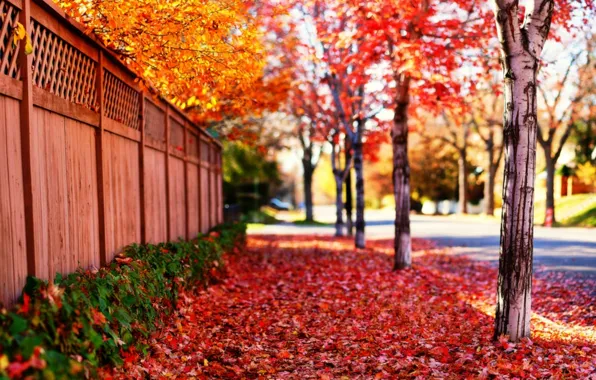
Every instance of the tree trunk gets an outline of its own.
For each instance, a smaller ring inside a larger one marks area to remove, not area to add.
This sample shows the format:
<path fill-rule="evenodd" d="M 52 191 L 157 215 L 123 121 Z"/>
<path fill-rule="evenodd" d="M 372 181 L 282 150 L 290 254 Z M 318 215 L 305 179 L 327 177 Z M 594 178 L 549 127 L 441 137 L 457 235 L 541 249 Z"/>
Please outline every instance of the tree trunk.
<path fill-rule="evenodd" d="M 391 133 L 393 152 L 393 178 L 395 205 L 396 209 L 394 247 L 394 270 L 400 270 L 411 266 L 411 246 L 410 223 L 410 170 L 408 158 L 408 137 L 407 114 L 409 99 L 409 78 L 406 74 L 402 74 L 398 81 L 399 85 L 395 108 L 394 120 Z"/>
<path fill-rule="evenodd" d="M 497 301 L 494 339 L 502 335 L 508 335 L 511 341 L 518 341 L 523 337 L 530 337 L 530 330 L 533 246 L 534 190 L 537 132 L 537 113 L 536 78 L 540 56 L 550 28 L 554 6 L 554 0 L 544 0 L 537 6 L 527 8 L 524 24 L 519 26 L 519 4 L 517 0 L 498 0 L 494 1 L 498 36 L 501 46 L 501 52 L 504 76 L 504 136 L 505 156 L 499 270 L 497 289 Z"/>
<path fill-rule="evenodd" d="M 458 172 L 459 194 L 458 213 L 463 214 L 468 214 L 467 201 L 467 179 L 468 175 L 467 170 L 467 150 L 465 147 L 462 149 L 460 149 L 458 161 Z"/>
<path fill-rule="evenodd" d="M 363 165 L 362 141 L 357 141 L 354 145 L 354 168 L 356 176 L 356 229 L 355 244 L 356 248 L 365 248 L 365 226 L 364 211 L 365 207 L 364 188 Z M 360 140 L 361 134 L 358 134 L 358 140 Z"/>
<path fill-rule="evenodd" d="M 304 183 L 304 197 L 305 201 L 306 221 L 311 222 L 315 221 L 314 220 L 313 207 L 312 186 L 313 168 L 308 164 L 303 162 L 304 178 L 303 177 Z"/>
<path fill-rule="evenodd" d="M 553 226 L 556 220 L 555 217 L 555 211 L 554 188 L 555 166 L 555 162 L 551 156 L 550 149 L 543 151 L 545 152 L 546 170 L 547 177 L 546 178 L 546 210 L 544 224 L 546 225 L 547 220 L 548 216 L 548 210 L 551 209 L 552 211 L 552 221 Z"/>
<path fill-rule="evenodd" d="M 335 236 L 339 237 L 344 236 L 343 206 L 342 194 L 344 178 L 341 174 L 341 171 L 334 171 L 334 175 L 336 183 L 336 222 L 335 227 L 336 229 Z"/>
<path fill-rule="evenodd" d="M 345 199 L 346 221 L 347 236 L 353 236 L 353 219 L 352 214 L 353 206 L 352 183 L 352 177 L 351 170 L 347 169 L 349 170 L 346 177 L 345 184 Z M 350 145 L 349 147 L 348 139 L 346 139 L 345 146 L 345 154 L 346 162 L 349 162 L 351 158 Z"/>
<path fill-rule="evenodd" d="M 494 216 L 494 206 L 495 202 L 494 197 L 494 193 L 495 181 L 497 166 L 494 162 L 493 156 L 494 154 L 491 149 L 489 152 L 489 161 L 487 171 L 487 177 L 484 188 L 485 210 L 486 215 Z"/>

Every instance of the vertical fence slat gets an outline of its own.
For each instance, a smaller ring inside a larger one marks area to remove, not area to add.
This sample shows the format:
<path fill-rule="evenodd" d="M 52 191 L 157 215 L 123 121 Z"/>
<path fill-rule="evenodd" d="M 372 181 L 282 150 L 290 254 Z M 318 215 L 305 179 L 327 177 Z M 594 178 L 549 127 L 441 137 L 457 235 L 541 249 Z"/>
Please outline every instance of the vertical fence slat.
<path fill-rule="evenodd" d="M 29 55 L 25 54 L 25 43 L 21 42 L 19 48 L 19 59 L 22 84 L 22 97 L 20 105 L 21 152 L 22 156 L 24 194 L 27 255 L 27 273 L 32 276 L 36 276 L 36 253 L 37 247 L 35 243 L 35 229 L 40 227 L 35 225 L 35 212 L 39 206 L 34 203 L 34 195 L 32 172 L 32 159 L 31 155 L 32 145 L 32 134 L 33 102 L 33 73 L 32 69 L 33 59 L 33 54 Z M 27 35 L 32 35 L 31 14 L 31 0 L 22 0 L 22 7 L 19 17 L 19 21 L 25 28 Z"/>

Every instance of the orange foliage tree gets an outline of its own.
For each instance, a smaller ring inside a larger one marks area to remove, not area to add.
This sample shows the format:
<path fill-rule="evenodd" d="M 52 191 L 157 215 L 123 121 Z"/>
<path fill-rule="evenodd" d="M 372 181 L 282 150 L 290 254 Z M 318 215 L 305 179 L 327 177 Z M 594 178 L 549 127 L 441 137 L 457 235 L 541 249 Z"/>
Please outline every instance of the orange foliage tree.
<path fill-rule="evenodd" d="M 220 120 L 226 117 L 244 116 L 249 112 L 257 112 L 274 106 L 278 95 L 283 95 L 285 77 L 276 72 L 266 72 L 264 25 L 260 20 L 276 16 L 276 8 L 257 7 L 254 3 L 237 0 L 196 0 L 174 1 L 141 0 L 127 1 L 77 0 L 55 0 L 71 17 L 87 26 L 89 33 L 93 33 L 109 48 L 116 52 L 140 78 L 142 86 L 150 87 L 183 109 L 187 109 L 196 120 Z"/>

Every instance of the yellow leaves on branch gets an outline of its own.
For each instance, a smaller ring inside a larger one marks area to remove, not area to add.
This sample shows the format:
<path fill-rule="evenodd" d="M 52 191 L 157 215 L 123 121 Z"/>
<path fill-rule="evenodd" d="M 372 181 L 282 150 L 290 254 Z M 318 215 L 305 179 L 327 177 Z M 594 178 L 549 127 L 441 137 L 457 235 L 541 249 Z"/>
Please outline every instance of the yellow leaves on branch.
<path fill-rule="evenodd" d="M 172 99 L 180 106 L 194 111 L 199 114 L 225 111 L 219 107 L 226 106 L 225 112 L 232 113 L 242 110 L 251 99 L 256 83 L 262 80 L 265 62 L 262 40 L 262 31 L 257 22 L 252 3 L 239 0 L 187 0 L 181 1 L 159 0 L 56 0 L 68 14 L 87 26 L 90 33 L 94 33 L 110 48 L 117 51 L 146 84 L 155 88 L 167 98 Z"/>
<path fill-rule="evenodd" d="M 13 31 L 13 44 L 16 46 L 19 41 L 24 40 L 25 40 L 25 54 L 29 55 L 33 52 L 33 48 L 32 44 L 31 39 L 25 28 L 22 24 L 18 22 L 15 27 Z"/>

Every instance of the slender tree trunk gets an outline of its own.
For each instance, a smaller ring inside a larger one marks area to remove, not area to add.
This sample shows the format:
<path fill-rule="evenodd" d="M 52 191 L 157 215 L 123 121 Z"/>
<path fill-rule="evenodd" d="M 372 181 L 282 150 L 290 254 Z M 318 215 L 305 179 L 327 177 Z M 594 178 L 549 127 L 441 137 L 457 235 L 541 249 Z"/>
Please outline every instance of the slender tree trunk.
<path fill-rule="evenodd" d="M 306 221 L 310 222 L 314 222 L 313 205 L 312 188 L 312 184 L 313 170 L 309 163 L 303 162 L 304 176 L 303 180 L 304 182 L 304 197 L 305 201 Z"/>
<path fill-rule="evenodd" d="M 552 224 L 554 224 L 556 220 L 555 217 L 555 211 L 554 188 L 555 166 L 555 162 L 551 156 L 550 149 L 546 149 L 545 151 L 546 171 L 547 176 L 546 179 L 546 210 L 544 223 L 545 225 L 548 217 L 548 210 L 551 209 L 552 211 Z"/>
<path fill-rule="evenodd" d="M 409 78 L 406 74 L 402 74 L 398 81 L 399 85 L 395 109 L 394 120 L 391 133 L 393 152 L 393 178 L 395 205 L 396 209 L 394 247 L 394 270 L 404 269 L 411 266 L 411 256 L 410 211 L 410 168 L 408 158 L 408 137 L 407 114 L 409 99 Z"/>
<path fill-rule="evenodd" d="M 354 147 L 354 168 L 356 176 L 356 227 L 355 246 L 358 248 L 365 248 L 365 224 L 364 213 L 365 205 L 364 190 L 363 159 L 362 142 L 360 139 L 361 134 L 359 132 L 356 138 L 360 141 L 355 142 Z"/>
<path fill-rule="evenodd" d="M 463 214 L 468 214 L 467 201 L 467 179 L 468 175 L 467 170 L 467 150 L 465 146 L 464 148 L 460 149 L 458 161 L 458 174 L 459 192 L 459 196 L 458 213 Z"/>
<path fill-rule="evenodd" d="M 341 176 L 341 171 L 334 170 L 334 175 L 336 183 L 336 222 L 335 227 L 336 229 L 335 236 L 339 237 L 344 236 L 343 206 L 343 198 L 342 200 L 343 194 L 342 194 L 344 179 L 342 175 Z"/>
<path fill-rule="evenodd" d="M 530 335 L 531 300 L 533 247 L 534 190 L 537 130 L 536 78 L 538 67 L 538 61 L 549 31 L 555 0 L 544 0 L 527 9 L 523 25 L 519 26 L 519 4 L 517 0 L 495 0 L 495 13 L 501 49 L 505 88 L 504 129 L 505 163 L 504 174 L 500 253 L 494 339 L 506 334 L 514 342 Z"/>
<path fill-rule="evenodd" d="M 353 219 L 352 214 L 353 206 L 352 183 L 352 177 L 351 170 L 349 170 L 346 177 L 345 184 L 345 199 L 346 221 L 347 236 L 353 236 Z M 350 146 L 347 138 L 346 137 L 345 148 L 345 154 L 346 162 L 349 162 L 351 158 Z"/>
<path fill-rule="evenodd" d="M 494 162 L 494 153 L 491 148 L 488 153 L 489 157 L 489 161 L 487 171 L 487 177 L 484 188 L 485 210 L 485 214 L 493 216 L 494 214 L 494 203 L 495 205 L 494 194 L 495 181 L 497 166 Z"/>

